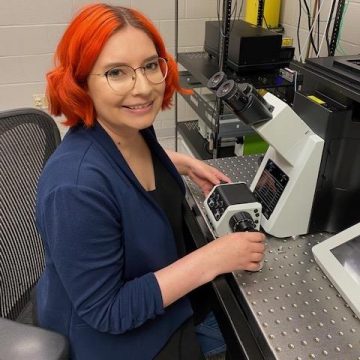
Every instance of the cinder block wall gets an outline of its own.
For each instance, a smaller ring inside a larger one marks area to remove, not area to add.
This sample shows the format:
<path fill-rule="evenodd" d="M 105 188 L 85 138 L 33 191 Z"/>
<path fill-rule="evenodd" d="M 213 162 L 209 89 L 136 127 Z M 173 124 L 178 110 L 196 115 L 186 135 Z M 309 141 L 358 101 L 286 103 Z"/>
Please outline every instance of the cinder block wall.
<path fill-rule="evenodd" d="M 72 0 L 1 0 L 0 9 L 0 111 L 13 108 L 34 106 L 34 95 L 45 93 L 45 73 L 51 68 L 55 47 L 72 16 L 82 5 L 96 2 L 94 1 Z M 179 0 L 178 8 L 179 18 L 179 51 L 197 51 L 202 49 L 205 28 L 204 21 L 217 16 L 216 6 L 217 0 Z M 137 8 L 150 17 L 162 33 L 169 51 L 175 54 L 175 1 L 167 0 L 111 0 L 106 3 Z M 159 136 L 170 136 L 174 134 L 175 118 L 173 109 L 160 114 L 156 122 L 156 126 Z M 179 116 L 183 119 L 194 118 L 191 109 L 179 98 Z"/>
<path fill-rule="evenodd" d="M 81 0 L 1 0 L 0 7 L 0 110 L 22 107 L 34 106 L 34 94 L 44 94 L 45 88 L 45 74 L 51 66 L 54 49 L 60 37 L 69 21 L 80 6 L 92 2 Z M 179 0 L 179 51 L 197 51 L 202 50 L 204 38 L 205 20 L 217 19 L 217 0 Z M 109 0 L 107 3 L 133 7 L 142 11 L 152 19 L 163 35 L 170 52 L 174 53 L 175 35 L 175 1 L 167 0 Z M 360 28 L 358 19 L 360 18 L 360 0 L 350 0 L 341 37 L 342 51 L 348 54 L 360 53 Z M 282 9 L 282 22 L 288 35 L 293 36 L 296 43 L 296 28 L 298 13 L 298 2 L 291 0 L 283 0 Z M 170 136 L 174 134 L 174 127 L 175 123 L 174 109 L 160 114 L 156 122 L 157 131 L 159 136 Z M 187 104 L 179 97 L 179 118 L 183 120 L 195 118 L 194 114 Z M 304 42 L 306 37 L 306 24 L 304 15 L 301 24 L 301 41 Z M 325 20 L 329 10 L 329 5 L 325 4 L 321 21 Z M 240 6 L 241 0 L 237 0 Z M 326 4 L 331 1 L 325 0 Z"/>

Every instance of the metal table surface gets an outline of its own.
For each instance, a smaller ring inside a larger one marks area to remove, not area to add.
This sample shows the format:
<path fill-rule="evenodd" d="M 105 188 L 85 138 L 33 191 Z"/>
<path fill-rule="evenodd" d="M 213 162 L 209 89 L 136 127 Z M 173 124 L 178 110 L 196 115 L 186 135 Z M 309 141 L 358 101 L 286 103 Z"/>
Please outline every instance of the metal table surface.
<path fill-rule="evenodd" d="M 330 234 L 320 233 L 318 234 L 279 239 L 267 235 L 266 242 L 266 254 L 263 268 L 258 272 L 237 271 L 232 274 L 237 288 L 237 297 L 246 313 L 253 331 L 257 335 L 257 340 L 266 355 L 266 359 L 293 360 L 318 359 L 345 360 L 360 360 L 360 321 L 355 315 L 319 267 L 313 257 L 311 250 L 312 246 L 328 238 Z M 243 181 L 250 184 L 257 170 L 257 156 L 247 156 L 211 160 L 207 162 L 218 168 L 234 181 Z M 188 194 L 192 197 L 209 228 L 209 232 L 215 237 L 205 215 L 203 206 L 204 196 L 191 181 L 187 180 Z"/>

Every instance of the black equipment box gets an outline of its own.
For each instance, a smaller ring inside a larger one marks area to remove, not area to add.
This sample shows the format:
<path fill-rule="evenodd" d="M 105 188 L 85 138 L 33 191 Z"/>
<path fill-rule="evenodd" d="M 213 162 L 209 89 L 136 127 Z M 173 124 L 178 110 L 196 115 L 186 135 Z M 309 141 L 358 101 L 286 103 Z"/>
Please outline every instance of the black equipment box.
<path fill-rule="evenodd" d="M 301 93 L 297 92 L 295 96 L 293 108 L 298 114 L 309 126 L 313 131 L 325 140 L 324 147 L 314 199 L 309 228 L 309 233 L 325 231 L 337 233 L 355 224 L 360 222 L 360 130 L 360 55 L 306 59 L 305 67 L 301 70 L 304 76 Z M 310 99 L 308 95 L 313 95 Z"/>
<path fill-rule="evenodd" d="M 283 57 L 281 53 L 282 39 L 282 35 L 271 30 L 264 29 L 241 20 L 233 20 L 230 24 L 230 30 L 228 56 L 228 66 L 237 71 L 244 68 L 255 67 L 262 65 L 269 65 L 281 62 Z M 221 22 L 217 21 L 206 21 L 205 26 L 205 41 L 204 48 L 207 53 L 218 58 L 220 38 Z M 292 59 L 287 59 L 288 62 Z"/>

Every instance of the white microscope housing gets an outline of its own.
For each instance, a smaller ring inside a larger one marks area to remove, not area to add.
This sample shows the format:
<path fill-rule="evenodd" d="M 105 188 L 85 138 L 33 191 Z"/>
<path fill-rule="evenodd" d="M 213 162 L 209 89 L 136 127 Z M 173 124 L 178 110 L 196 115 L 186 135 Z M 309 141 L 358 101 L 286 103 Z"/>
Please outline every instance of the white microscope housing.
<path fill-rule="evenodd" d="M 310 217 L 322 155 L 324 140 L 314 133 L 300 117 L 286 103 L 269 92 L 262 96 L 249 84 L 238 84 L 231 80 L 224 81 L 224 77 L 217 74 L 209 80 L 208 87 L 216 91 L 216 95 L 229 105 L 240 120 L 249 125 L 268 143 L 269 147 L 250 187 L 253 194 L 262 207 L 261 225 L 264 231 L 269 234 L 280 238 L 304 234 L 308 232 Z"/>

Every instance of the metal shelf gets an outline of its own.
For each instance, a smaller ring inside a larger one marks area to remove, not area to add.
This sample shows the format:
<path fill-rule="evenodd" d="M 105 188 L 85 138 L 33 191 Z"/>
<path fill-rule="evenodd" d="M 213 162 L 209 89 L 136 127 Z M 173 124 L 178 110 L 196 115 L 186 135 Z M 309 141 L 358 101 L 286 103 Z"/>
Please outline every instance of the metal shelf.
<path fill-rule="evenodd" d="M 213 158 L 212 154 L 207 149 L 208 143 L 200 134 L 198 130 L 198 120 L 193 120 L 191 121 L 179 122 L 177 125 L 178 132 L 182 137 L 186 144 L 189 148 L 195 157 L 204 160 L 208 160 Z M 234 146 L 224 147 L 219 148 L 219 157 L 230 157 L 234 156 Z"/>
<path fill-rule="evenodd" d="M 184 95 L 183 97 L 200 118 L 213 132 L 214 130 L 217 113 L 216 102 L 216 98 L 215 94 L 206 88 L 202 87 L 198 87 L 198 83 L 194 83 L 192 79 L 187 72 L 180 73 L 180 81 L 182 86 L 187 86 L 191 81 L 195 86 L 193 94 L 189 95 Z M 228 106 L 224 105 L 223 113 L 218 115 L 219 117 L 219 139 L 241 137 L 246 135 L 255 133 L 253 129 L 239 120 Z"/>
<path fill-rule="evenodd" d="M 202 85 L 203 86 L 207 87 L 207 83 L 210 77 L 220 70 L 216 59 L 211 57 L 205 52 L 190 52 L 188 53 L 178 53 L 178 62 L 186 68 L 192 76 L 199 80 Z"/>
<path fill-rule="evenodd" d="M 223 138 L 236 138 L 245 136 L 254 133 L 253 129 L 239 121 L 239 122 L 234 121 L 235 117 L 230 109 L 223 102 L 219 108 L 214 95 L 211 91 L 202 93 L 201 89 L 207 88 L 208 79 L 217 72 L 219 68 L 216 60 L 204 52 L 193 52 L 189 53 L 178 53 L 178 62 L 184 66 L 186 70 L 179 73 L 181 86 L 186 88 L 190 88 L 194 90 L 192 95 L 183 95 L 183 97 L 199 117 L 214 134 L 213 138 L 218 140 L 214 145 L 216 157 L 222 157 L 221 142 Z M 244 74 L 240 74 L 227 70 L 227 76 L 238 82 L 245 82 L 250 83 L 256 88 L 269 90 L 281 99 L 287 102 L 293 97 L 293 84 L 282 78 L 277 70 L 251 72 Z M 202 142 L 206 140 L 199 136 Z M 187 135 L 183 135 L 185 140 Z M 201 157 L 205 159 L 209 157 Z"/>

